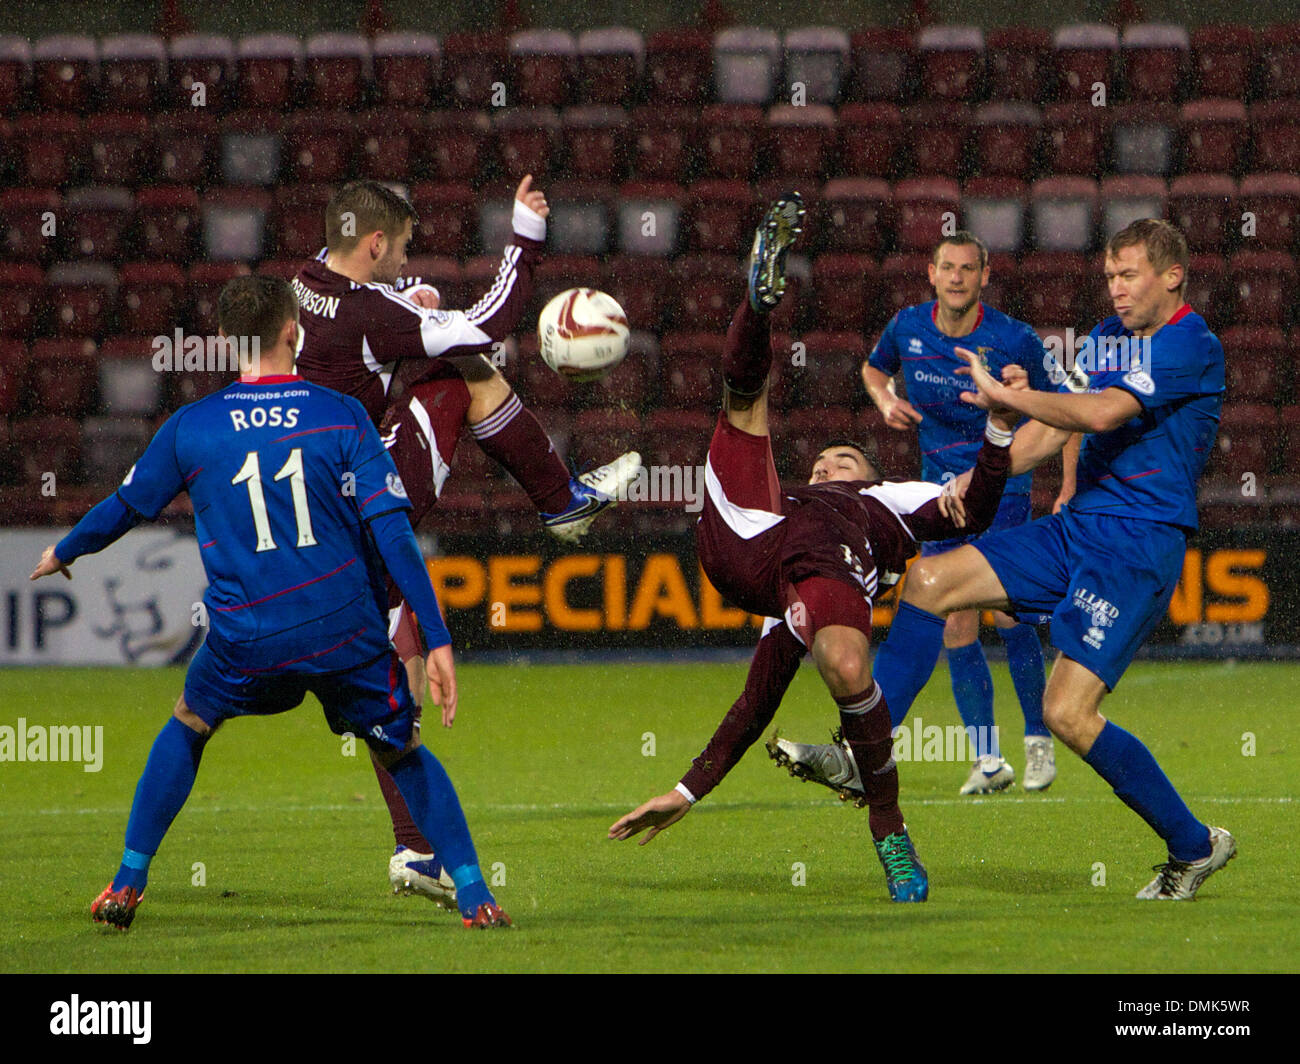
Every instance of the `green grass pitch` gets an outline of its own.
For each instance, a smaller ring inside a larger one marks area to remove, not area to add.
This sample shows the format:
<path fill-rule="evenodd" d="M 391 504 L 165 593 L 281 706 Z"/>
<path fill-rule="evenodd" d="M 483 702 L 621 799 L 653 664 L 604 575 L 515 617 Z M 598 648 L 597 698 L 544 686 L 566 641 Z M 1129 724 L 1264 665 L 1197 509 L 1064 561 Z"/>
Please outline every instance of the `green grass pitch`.
<path fill-rule="evenodd" d="M 451 731 L 425 730 L 460 791 L 486 872 L 517 926 L 509 933 L 474 934 L 421 898 L 393 898 L 384 873 L 392 842 L 385 810 L 363 750 L 348 758 L 312 700 L 289 715 L 228 724 L 206 750 L 196 788 L 154 861 L 147 896 L 128 935 L 93 926 L 87 906 L 116 868 L 135 780 L 181 685 L 182 670 L 8 670 L 0 684 L 0 723 L 103 725 L 103 770 L 88 774 L 80 764 L 0 763 L 0 883 L 8 905 L 0 929 L 0 970 L 12 972 L 759 972 L 1146 972 L 1295 971 L 1300 957 L 1300 860 L 1294 849 L 1300 665 L 1148 662 L 1133 668 L 1105 709 L 1146 742 L 1199 816 L 1236 834 L 1240 855 L 1189 904 L 1141 904 L 1132 897 L 1164 854 L 1154 836 L 1089 769 L 1058 745 L 1059 779 L 1041 796 L 1017 790 L 979 800 L 957 797 L 966 764 L 902 763 L 903 807 L 932 884 L 928 904 L 892 905 L 867 833 L 866 816 L 822 789 L 792 780 L 756 747 L 712 796 L 647 847 L 607 841 L 606 828 L 623 812 L 674 785 L 742 686 L 744 665 L 462 666 L 460 718 Z M 803 669 L 776 720 L 785 735 L 822 742 L 836 717 L 816 673 Z M 1005 668 L 994 666 L 1004 748 L 1020 773 L 1019 713 Z M 928 723 L 954 724 L 956 717 L 942 667 L 914 709 Z"/>

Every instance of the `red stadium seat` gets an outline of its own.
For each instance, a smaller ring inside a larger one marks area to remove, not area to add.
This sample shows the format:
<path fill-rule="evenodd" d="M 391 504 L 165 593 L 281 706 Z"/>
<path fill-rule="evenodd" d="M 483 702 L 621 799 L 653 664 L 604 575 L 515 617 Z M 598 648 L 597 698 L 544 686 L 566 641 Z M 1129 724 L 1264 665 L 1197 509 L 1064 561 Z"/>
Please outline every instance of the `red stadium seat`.
<path fill-rule="evenodd" d="M 579 400 L 590 406 L 606 408 L 624 406 L 637 409 L 649 408 L 651 400 L 655 398 L 658 384 L 658 344 L 653 334 L 641 332 L 631 336 L 629 352 L 626 358 L 603 378 L 586 389 L 580 389 Z"/>
<path fill-rule="evenodd" d="M 703 109 L 700 122 L 700 135 L 703 169 L 704 176 L 750 179 L 754 172 L 764 113 L 756 106 L 713 105 Z"/>
<path fill-rule="evenodd" d="M 235 93 L 235 50 L 229 38 L 213 34 L 197 33 L 173 38 L 168 45 L 168 96 L 171 107 L 182 113 L 199 108 L 219 114 L 233 106 Z"/>
<path fill-rule="evenodd" d="M 659 257 L 620 255 L 611 259 L 609 264 L 608 291 L 623 307 L 632 329 L 657 330 L 663 320 L 676 322 L 677 292 L 670 262 Z"/>
<path fill-rule="evenodd" d="M 1044 165 L 1046 172 L 1064 175 L 1094 176 L 1105 166 L 1109 165 L 1106 151 L 1111 119 L 1108 108 L 1094 107 L 1088 102 L 1072 103 L 1049 104 L 1044 111 Z"/>
<path fill-rule="evenodd" d="M 1036 169 L 1040 156 L 1042 117 L 1038 108 L 1031 104 L 1022 102 L 1000 102 L 983 105 L 975 112 L 973 136 L 975 170 L 980 176 L 1026 178 Z"/>
<path fill-rule="evenodd" d="M 962 170 L 964 148 L 971 126 L 972 116 L 969 106 L 963 103 L 927 101 L 905 107 L 902 112 L 905 142 L 909 146 L 913 172 L 919 175 L 955 175 Z"/>
<path fill-rule="evenodd" d="M 264 33 L 241 38 L 236 47 L 237 67 L 239 81 L 240 105 L 243 109 L 280 111 L 292 106 L 303 73 L 304 53 L 302 44 L 296 36 L 279 33 Z"/>
<path fill-rule="evenodd" d="M 100 346 L 98 376 L 100 408 L 104 413 L 119 416 L 148 416 L 158 413 L 163 403 L 166 375 L 155 370 L 151 362 L 156 346 L 149 335 L 111 337 Z M 170 325 L 156 334 L 171 336 L 174 325 Z"/>
<path fill-rule="evenodd" d="M 36 186 L 61 186 L 75 179 L 81 171 L 84 161 L 85 136 L 82 120 L 75 115 L 60 113 L 23 114 L 13 121 L 13 142 L 19 156 L 16 171 L 20 184 Z"/>
<path fill-rule="evenodd" d="M 155 335 L 168 334 L 182 322 L 186 293 L 186 279 L 179 266 L 170 262 L 142 262 L 125 264 L 120 269 L 121 316 L 120 325 L 124 332 L 142 335 Z"/>
<path fill-rule="evenodd" d="M 647 95 L 651 103 L 684 105 L 699 109 L 712 99 L 713 40 L 707 32 L 689 29 L 672 29 L 654 32 L 646 42 L 646 73 Z"/>
<path fill-rule="evenodd" d="M 801 405 L 823 409 L 849 404 L 861 391 L 860 366 L 867 356 L 868 349 L 860 332 L 841 332 L 813 331 L 800 338 L 803 345 L 803 365 L 791 364 L 789 373 L 797 382 L 797 393 Z"/>
<path fill-rule="evenodd" d="M 619 108 L 602 105 L 589 105 L 567 108 L 562 113 L 562 125 L 568 153 L 567 176 L 583 180 L 620 182 L 625 177 L 629 153 L 629 127 L 626 112 Z"/>
<path fill-rule="evenodd" d="M 45 110 L 83 112 L 92 106 L 98 93 L 98 52 L 93 37 L 78 35 L 58 35 L 38 39 L 33 48 L 33 71 L 36 94 L 40 107 Z"/>
<path fill-rule="evenodd" d="M 992 252 L 1018 253 L 1025 243 L 1028 187 L 1024 182 L 1013 178 L 981 177 L 970 180 L 962 190 L 962 208 L 963 226 L 981 238 Z"/>
<path fill-rule="evenodd" d="M 1018 312 L 1021 288 L 1018 263 L 1015 256 L 1009 253 L 1001 253 L 994 251 L 989 256 L 990 277 L 981 294 L 981 301 L 984 305 L 993 307 L 1013 316 Z"/>
<path fill-rule="evenodd" d="M 897 183 L 894 188 L 894 205 L 897 221 L 896 238 L 899 251 L 931 251 L 944 232 L 944 216 L 951 213 L 955 219 L 960 209 L 960 198 L 957 182 L 947 177 L 910 178 Z"/>
<path fill-rule="evenodd" d="M 640 33 L 626 28 L 615 27 L 586 30 L 577 36 L 578 70 L 578 100 L 583 103 L 602 104 L 624 107 L 636 96 L 645 64 L 645 45 Z"/>
<path fill-rule="evenodd" d="M 832 166 L 845 177 L 888 177 L 900 172 L 899 158 L 903 141 L 903 119 L 898 106 L 892 103 L 845 103 L 838 109 L 839 144 L 832 158 Z"/>
<path fill-rule="evenodd" d="M 1253 473 L 1258 477 L 1267 476 L 1271 471 L 1282 437 L 1280 418 L 1276 410 L 1270 405 L 1247 403 L 1227 403 L 1222 410 L 1218 435 L 1215 442 L 1214 452 L 1207 470 L 1207 475 L 1231 477 L 1237 479 L 1244 473 Z"/>
<path fill-rule="evenodd" d="M 448 111 L 434 111 L 426 117 L 421 133 L 423 139 L 417 159 L 417 168 L 414 172 L 433 180 L 449 181 L 465 180 L 467 176 L 481 173 L 486 159 L 490 127 L 486 113 L 475 111 Z"/>
<path fill-rule="evenodd" d="M 988 31 L 987 37 L 987 71 L 989 95 L 992 100 L 1021 100 L 1034 102 L 1049 98 L 1054 92 L 1054 71 L 1051 60 L 1051 35 L 1046 29 L 1026 27 L 1007 27 Z"/>
<path fill-rule="evenodd" d="M 921 30 L 917 38 L 922 94 L 931 100 L 973 100 L 982 87 L 984 72 L 984 40 L 982 31 L 977 26 L 933 25 Z"/>
<path fill-rule="evenodd" d="M 307 99 L 310 106 L 326 109 L 352 109 L 361 105 L 371 68 L 371 52 L 366 38 L 359 34 L 331 32 L 315 34 L 307 39 L 305 50 L 305 70 Z"/>
<path fill-rule="evenodd" d="M 672 105 L 647 105 L 634 109 L 630 115 L 630 125 L 632 133 L 632 170 L 637 177 L 648 180 L 660 180 L 681 183 L 688 173 L 698 137 L 698 112 L 685 107 Z"/>
<path fill-rule="evenodd" d="M 352 177 L 355 169 L 353 161 L 358 139 L 355 116 L 343 111 L 301 110 L 289 116 L 284 126 L 284 145 L 287 158 L 298 182 L 341 182 Z"/>
<path fill-rule="evenodd" d="M 0 36 L 0 115 L 15 113 L 23 103 L 32 78 L 32 52 L 30 44 L 24 37 L 12 36 Z"/>
<path fill-rule="evenodd" d="M 556 111 L 549 107 L 514 107 L 495 112 L 492 119 L 493 127 L 492 137 L 501 170 L 504 174 L 522 176 L 526 173 L 532 173 L 540 186 L 550 174 L 561 169 L 555 162 L 561 138 L 560 120 Z"/>
<path fill-rule="evenodd" d="M 1294 98 L 1300 95 L 1300 23 L 1268 26 L 1259 32 L 1260 80 L 1260 95 L 1265 99 Z"/>
<path fill-rule="evenodd" d="M 576 75 L 577 49 L 573 36 L 565 30 L 551 29 L 525 30 L 513 35 L 510 41 L 510 61 L 515 102 L 527 106 L 563 107 L 570 102 L 571 88 Z"/>
<path fill-rule="evenodd" d="M 436 37 L 427 34 L 394 32 L 377 35 L 372 44 L 373 70 L 376 89 L 383 106 L 399 108 L 426 108 L 436 99 L 441 71 L 441 47 Z"/>
<path fill-rule="evenodd" d="M 46 474 L 54 473 L 56 487 L 65 483 L 78 483 L 82 478 L 80 447 L 81 434 L 80 425 L 75 417 L 37 415 L 16 420 L 12 424 L 10 439 L 16 453 L 20 456 L 22 480 L 26 485 L 41 485 Z"/>
<path fill-rule="evenodd" d="M 880 254 L 891 242 L 893 223 L 893 193 L 883 180 L 864 178 L 838 178 L 826 183 L 822 191 L 818 239 L 828 251 Z"/>
<path fill-rule="evenodd" d="M 609 461 L 611 456 L 642 446 L 642 429 L 640 417 L 632 411 L 598 408 L 583 411 L 576 416 L 570 446 L 570 458 L 581 466 L 587 463 L 599 464 Z"/>
<path fill-rule="evenodd" d="M 280 179 L 285 153 L 282 131 L 283 123 L 280 115 L 267 111 L 236 111 L 223 116 L 220 140 L 219 169 L 223 181 L 229 185 L 257 185 L 268 187 L 275 185 Z"/>
<path fill-rule="evenodd" d="M 785 482 L 807 483 L 817 457 L 825 448 L 828 441 L 837 438 L 855 438 L 859 436 L 860 422 L 846 404 L 813 408 L 792 409 L 776 428 L 773 451 L 778 473 Z"/>
<path fill-rule="evenodd" d="M 22 400 L 28 370 L 29 356 L 27 344 L 23 340 L 0 337 L 0 418 L 6 418 L 16 413 Z M 7 426 L 0 425 L 0 443 L 7 435 Z"/>
<path fill-rule="evenodd" d="M 121 258 L 126 251 L 127 230 L 133 224 L 135 203 L 132 194 L 124 188 L 108 186 L 89 186 L 68 191 L 64 199 L 63 208 L 66 220 L 66 248 L 73 255 L 85 258 L 111 260 Z"/>
<path fill-rule="evenodd" d="M 1247 175 L 1242 179 L 1239 190 L 1240 226 L 1253 225 L 1252 245 L 1264 249 L 1288 249 L 1294 247 L 1300 231 L 1300 177 L 1290 173 L 1261 173 Z"/>
<path fill-rule="evenodd" d="M 1025 321 L 1037 327 L 1069 326 L 1082 327 L 1084 314 L 1083 295 L 1088 274 L 1088 265 L 1084 255 L 1064 252 L 1037 252 L 1025 257 L 1020 266 L 1021 294 L 1019 310 Z"/>
<path fill-rule="evenodd" d="M 1300 120 L 1295 99 L 1261 101 L 1250 107 L 1250 130 L 1254 149 L 1252 169 L 1259 171 L 1278 171 L 1293 172 L 1300 169 Z"/>
<path fill-rule="evenodd" d="M 1191 36 L 1194 67 L 1201 96 L 1241 100 L 1246 98 L 1255 61 L 1256 40 L 1254 29 L 1244 25 L 1211 25 L 1196 27 Z"/>
<path fill-rule="evenodd" d="M 243 188 L 219 188 L 209 190 L 201 203 L 203 249 L 207 258 L 219 261 L 253 261 L 263 257 L 268 216 L 271 208 L 271 194 L 263 189 Z"/>
<path fill-rule="evenodd" d="M 852 80 L 849 89 L 849 99 L 861 102 L 879 101 L 900 104 L 910 97 L 910 85 L 917 60 L 913 38 L 904 30 L 873 28 L 855 32 L 851 39 Z"/>
<path fill-rule="evenodd" d="M 506 84 L 509 65 L 509 38 L 501 33 L 453 33 L 443 39 L 443 77 L 446 82 L 451 101 L 460 107 L 484 108 L 494 105 L 494 84 Z M 511 104 L 516 101 L 506 99 L 506 103 Z"/>
<path fill-rule="evenodd" d="M 850 38 L 846 32 L 838 28 L 813 26 L 793 29 L 787 32 L 784 39 L 785 67 L 784 82 L 792 87 L 802 85 L 802 102 L 806 104 L 836 104 L 839 100 L 849 71 L 850 53 Z"/>
<path fill-rule="evenodd" d="M 1190 174 L 1173 179 L 1169 187 L 1168 217 L 1185 234 L 1191 251 L 1221 253 L 1225 247 L 1229 231 L 1240 223 L 1240 216 L 1237 210 L 1237 183 L 1225 174 Z"/>
<path fill-rule="evenodd" d="M 282 185 L 275 190 L 272 226 L 275 236 L 275 250 L 278 256 L 301 259 L 313 258 L 325 245 L 325 210 L 333 191 L 329 185 Z M 417 235 L 421 234 L 421 228 L 416 228 Z"/>
<path fill-rule="evenodd" d="M 1181 96 L 1189 70 L 1190 38 L 1186 29 L 1177 25 L 1146 23 L 1136 23 L 1125 26 L 1121 42 L 1125 89 L 1127 99 L 1145 101 L 1171 101 Z"/>
<path fill-rule="evenodd" d="M 1225 259 L 1219 254 L 1191 254 L 1189 262 L 1186 301 L 1215 329 L 1223 322 L 1231 320 L 1233 309 L 1233 297 Z"/>
<path fill-rule="evenodd" d="M 1290 323 L 1296 299 L 1296 265 L 1291 256 L 1284 251 L 1238 251 L 1230 258 L 1228 268 L 1236 293 L 1236 319 L 1243 324 L 1282 325 Z"/>
<path fill-rule="evenodd" d="M 1192 100 L 1182 106 L 1180 116 L 1181 136 L 1184 149 L 1183 164 L 1185 171 L 1194 172 L 1228 173 L 1237 171 L 1247 140 L 1246 107 L 1239 100 L 1219 99 Z"/>
<path fill-rule="evenodd" d="M 1294 478 L 1296 469 L 1300 469 L 1300 405 L 1285 406 L 1280 412 L 1279 423 L 1282 430 L 1283 439 L 1281 448 L 1282 468 L 1288 475 Z"/>
<path fill-rule="evenodd" d="M 660 353 L 660 391 L 662 403 L 667 406 L 716 411 L 721 398 L 722 386 L 722 364 L 724 337 L 720 332 L 682 332 L 667 332 L 662 339 Z"/>
<path fill-rule="evenodd" d="M 47 416 L 82 417 L 93 409 L 96 401 L 97 355 L 95 343 L 88 339 L 36 340 L 32 345 L 27 378 L 27 391 L 34 411 Z"/>
<path fill-rule="evenodd" d="M 715 428 L 716 418 L 701 410 L 656 409 L 648 414 L 644 423 L 646 446 L 643 462 L 648 466 L 673 467 L 687 467 L 704 466 L 709 445 Z"/>
<path fill-rule="evenodd" d="M 47 272 L 46 281 L 51 309 L 51 324 L 55 335 L 66 337 L 85 337 L 102 335 L 109 327 L 115 312 L 118 290 L 117 274 L 112 267 L 101 262 L 54 263 Z"/>
<path fill-rule="evenodd" d="M 87 418 L 82 422 L 82 452 L 85 465 L 84 474 L 88 483 L 116 486 L 143 453 L 153 435 L 148 418 L 125 416 L 96 416 Z"/>
<path fill-rule="evenodd" d="M 924 253 L 898 254 L 888 256 L 882 261 L 880 271 L 880 282 L 884 297 L 883 315 L 889 318 L 905 307 L 934 300 L 934 291 L 928 279 L 928 267 L 932 259 L 928 251 Z"/>
<path fill-rule="evenodd" d="M 483 295 L 483 291 L 470 292 L 466 282 L 463 268 L 458 260 L 448 256 L 426 255 L 413 255 L 408 260 L 402 275 L 412 283 L 427 283 L 438 289 L 442 308 L 465 309 Z M 542 267 L 548 260 L 543 260 Z"/>
<path fill-rule="evenodd" d="M 103 38 L 99 51 L 99 67 L 98 106 L 105 111 L 129 111 L 149 113 L 156 109 L 161 89 L 165 82 L 167 61 L 166 48 L 161 38 L 148 34 L 121 34 Z"/>
<path fill-rule="evenodd" d="M 1053 42 L 1060 100 L 1072 102 L 1088 102 L 1096 91 L 1094 87 L 1099 83 L 1106 87 L 1108 104 L 1112 101 L 1108 95 L 1113 91 L 1115 62 L 1119 47 L 1119 33 L 1113 27 L 1095 23 L 1080 23 L 1060 27 L 1054 32 Z"/>
<path fill-rule="evenodd" d="M 143 114 L 103 114 L 90 116 L 85 122 L 85 135 L 89 148 L 88 155 L 92 180 L 101 183 L 134 184 L 144 176 L 155 177 L 147 166 L 153 139 L 149 117 Z"/>
<path fill-rule="evenodd" d="M 1224 349 L 1227 378 L 1226 402 L 1231 403 L 1259 403 L 1274 404 L 1282 398 L 1283 386 L 1282 368 L 1290 364 L 1289 347 L 1283 330 L 1279 327 L 1260 327 L 1236 326 L 1224 330 L 1220 337 Z"/>
<path fill-rule="evenodd" d="M 673 264 L 677 279 L 682 321 L 697 329 L 725 330 L 745 291 L 745 280 L 735 255 L 714 254 L 682 257 Z"/>
<path fill-rule="evenodd" d="M 1164 180 L 1157 177 L 1133 176 L 1117 176 L 1104 179 L 1100 185 L 1101 207 L 1101 236 L 1104 242 L 1133 221 L 1144 218 L 1164 219 L 1167 190 Z"/>
<path fill-rule="evenodd" d="M 186 264 L 194 257 L 197 239 L 201 228 L 201 215 L 198 196 L 192 187 L 158 185 L 142 188 L 138 193 L 136 205 L 141 253 L 151 258 Z"/>
<path fill-rule="evenodd" d="M 47 262 L 54 256 L 60 234 L 57 228 L 61 217 L 62 200 L 56 189 L 14 188 L 0 190 L 0 243 L 0 251 L 6 259 L 33 262 Z"/>
<path fill-rule="evenodd" d="M 20 264 L 0 263 L 0 335 L 16 338 L 28 338 L 36 332 L 47 303 L 47 294 L 44 289 L 45 273 L 38 265 L 26 263 Z"/>
<path fill-rule="evenodd" d="M 538 352 L 538 341 L 535 333 L 530 331 L 519 337 L 518 369 L 512 374 L 507 364 L 506 374 L 523 401 L 536 414 L 546 428 L 550 423 L 537 413 L 537 408 L 577 408 L 579 389 L 566 381 L 543 362 Z M 465 452 L 479 449 L 466 447 Z"/>
<path fill-rule="evenodd" d="M 688 194 L 680 185 L 667 181 L 650 182 L 634 181 L 622 184 L 616 196 L 618 247 L 624 254 L 668 256 L 674 253 L 678 247 L 683 208 Z"/>
<path fill-rule="evenodd" d="M 195 186 L 206 184 L 211 180 L 218 139 L 218 127 L 215 115 L 198 109 L 189 109 L 170 114 L 159 114 L 152 119 L 153 145 L 151 154 L 153 171 L 159 179 L 184 185 Z"/>
<path fill-rule="evenodd" d="M 836 119 L 834 110 L 827 105 L 817 104 L 798 106 L 778 104 L 769 109 L 766 154 L 772 173 L 795 181 L 820 180 L 827 170 L 836 140 Z"/>
<path fill-rule="evenodd" d="M 697 252 L 717 252 L 734 255 L 737 250 L 745 245 L 747 237 L 751 237 L 756 223 L 756 206 L 751 188 L 744 181 L 709 179 L 692 184 L 688 192 L 686 233 L 691 250 Z"/>
<path fill-rule="evenodd" d="M 416 171 L 417 150 L 424 140 L 422 116 L 418 111 L 398 108 L 380 108 L 361 113 L 354 118 L 357 131 L 359 176 L 374 180 L 407 181 Z"/>
<path fill-rule="evenodd" d="M 713 48 L 715 97 L 722 104 L 745 105 L 765 105 L 772 101 L 781 67 L 782 54 L 780 40 L 774 30 L 755 26 L 737 26 L 719 31 L 714 38 Z"/>
<path fill-rule="evenodd" d="M 250 274 L 248 266 L 242 262 L 198 262 L 191 266 L 187 273 L 187 288 L 190 306 L 189 332 L 214 336 L 218 330 L 217 301 L 221 288 L 233 277 Z"/>
<path fill-rule="evenodd" d="M 1098 187 L 1096 182 L 1084 177 L 1052 177 L 1038 180 L 1031 186 L 1030 197 L 1035 246 L 1042 251 L 1086 251 L 1094 245 L 1098 202 Z"/>

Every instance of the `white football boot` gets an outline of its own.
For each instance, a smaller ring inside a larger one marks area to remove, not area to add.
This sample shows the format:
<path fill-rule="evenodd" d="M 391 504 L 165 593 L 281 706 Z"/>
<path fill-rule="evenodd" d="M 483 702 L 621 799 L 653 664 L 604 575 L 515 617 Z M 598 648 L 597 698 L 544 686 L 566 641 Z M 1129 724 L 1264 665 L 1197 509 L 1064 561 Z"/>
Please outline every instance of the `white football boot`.
<path fill-rule="evenodd" d="M 1013 768 L 1001 757 L 993 755 L 984 755 L 974 762 L 970 775 L 959 791 L 960 795 L 984 794 L 997 792 L 1006 789 L 1015 782 L 1015 774 Z"/>
<path fill-rule="evenodd" d="M 832 744 L 804 744 L 774 737 L 766 745 L 769 755 L 779 766 L 787 768 L 791 775 L 802 780 L 818 783 L 835 791 L 843 801 L 852 801 L 860 808 L 866 805 L 866 796 L 856 762 L 846 743 L 835 732 Z"/>
<path fill-rule="evenodd" d="M 641 456 L 634 450 L 621 455 L 612 462 L 582 475 L 571 481 L 573 489 L 573 501 L 567 509 L 557 514 L 542 516 L 543 524 L 552 535 L 564 542 L 576 544 L 587 531 L 597 516 L 616 505 L 619 500 L 625 497 L 627 489 L 638 477 L 642 468 Z"/>
<path fill-rule="evenodd" d="M 455 883 L 435 855 L 419 853 L 405 846 L 399 846 L 389 862 L 388 873 L 394 894 L 405 895 L 420 895 L 428 898 L 437 905 L 450 911 L 457 912 Z"/>
<path fill-rule="evenodd" d="M 1153 867 L 1159 873 L 1154 880 L 1136 894 L 1136 898 L 1143 900 L 1193 900 L 1200 885 L 1214 872 L 1225 866 L 1236 854 L 1236 841 L 1224 828 L 1210 827 L 1211 854 L 1205 858 L 1191 862 L 1176 861 L 1170 854 L 1167 863 Z"/>
<path fill-rule="evenodd" d="M 1053 739 L 1049 736 L 1025 736 L 1024 741 L 1026 764 L 1022 785 L 1026 791 L 1042 791 L 1047 789 L 1055 779 L 1056 771 Z"/>

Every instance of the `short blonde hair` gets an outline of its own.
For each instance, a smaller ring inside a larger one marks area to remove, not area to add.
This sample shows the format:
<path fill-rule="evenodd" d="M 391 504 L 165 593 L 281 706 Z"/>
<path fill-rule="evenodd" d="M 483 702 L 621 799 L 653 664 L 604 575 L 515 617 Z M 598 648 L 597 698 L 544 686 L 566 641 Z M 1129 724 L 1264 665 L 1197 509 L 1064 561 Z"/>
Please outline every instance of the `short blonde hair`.
<path fill-rule="evenodd" d="M 1106 257 L 1113 259 L 1117 257 L 1118 251 L 1128 247 L 1144 246 L 1148 260 L 1157 274 L 1162 273 L 1175 264 L 1183 268 L 1183 281 L 1179 294 L 1185 293 L 1189 268 L 1189 249 L 1186 239 L 1179 229 L 1167 221 L 1151 218 L 1146 218 L 1134 221 L 1111 237 L 1106 246 Z"/>

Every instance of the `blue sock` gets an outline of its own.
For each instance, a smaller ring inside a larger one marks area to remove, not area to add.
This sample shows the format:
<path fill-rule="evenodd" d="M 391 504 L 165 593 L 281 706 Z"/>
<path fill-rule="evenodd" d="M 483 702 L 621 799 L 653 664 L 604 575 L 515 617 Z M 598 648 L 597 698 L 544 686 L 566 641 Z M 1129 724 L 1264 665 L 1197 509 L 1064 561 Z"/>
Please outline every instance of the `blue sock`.
<path fill-rule="evenodd" d="M 903 601 L 898 607 L 885 642 L 877 650 L 873 663 L 873 677 L 880 686 L 890 710 L 891 727 L 897 728 L 905 718 L 913 702 L 932 674 L 943 645 L 944 619 Z"/>
<path fill-rule="evenodd" d="M 991 675 L 981 644 L 977 641 L 966 646 L 946 649 L 953 693 L 961 719 L 970 737 L 977 757 L 987 755 L 1000 756 L 997 739 L 994 729 L 993 686 Z"/>
<path fill-rule="evenodd" d="M 137 786 L 126 831 L 123 861 L 112 883 L 115 890 L 128 886 L 142 892 L 147 882 L 149 864 L 171 824 L 187 800 L 194 782 L 206 739 L 174 717 L 167 721 L 155 741 Z"/>
<path fill-rule="evenodd" d="M 1194 817 L 1143 742 L 1108 720 L 1084 759 L 1112 788 L 1117 796 L 1144 819 L 1166 842 L 1170 854 L 1178 860 L 1191 861 L 1209 856 L 1211 849 L 1207 827 Z"/>
<path fill-rule="evenodd" d="M 388 768 L 418 828 L 432 843 L 438 856 L 456 884 L 458 906 L 463 916 L 472 917 L 480 905 L 494 900 L 483 879 L 472 839 L 455 790 L 442 765 L 428 749 L 421 746 Z"/>
<path fill-rule="evenodd" d="M 1045 686 L 1045 669 L 1041 643 L 1035 626 L 1021 623 L 998 631 L 1007 647 L 1009 669 L 1025 721 L 1025 736 L 1049 736 L 1050 732 L 1043 722 L 1042 705 Z"/>

